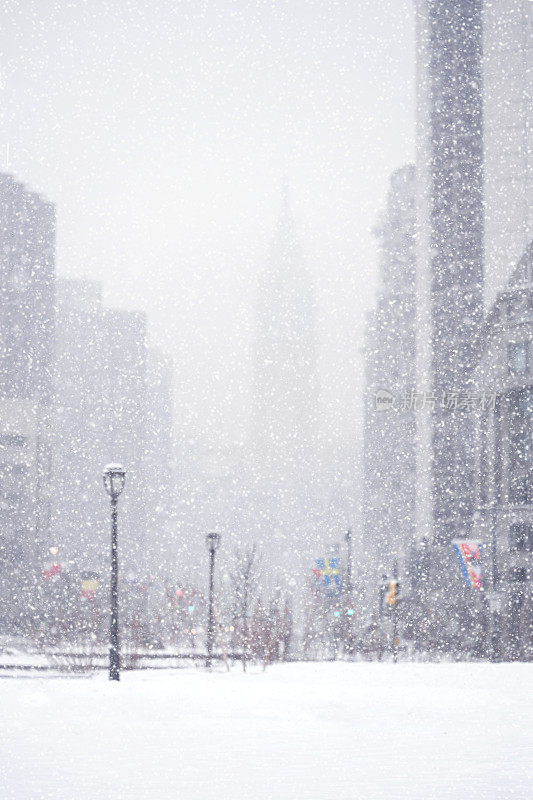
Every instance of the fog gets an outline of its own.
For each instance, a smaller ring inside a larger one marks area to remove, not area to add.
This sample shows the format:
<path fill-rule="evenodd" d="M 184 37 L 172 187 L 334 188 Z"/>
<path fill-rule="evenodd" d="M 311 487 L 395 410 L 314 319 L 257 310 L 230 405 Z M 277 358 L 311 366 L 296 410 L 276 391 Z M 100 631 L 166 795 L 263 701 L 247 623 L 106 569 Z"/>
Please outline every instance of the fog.
<path fill-rule="evenodd" d="M 152 341 L 163 346 L 175 360 L 177 428 L 193 454 L 212 428 L 230 440 L 241 437 L 246 418 L 256 283 L 281 207 L 281 182 L 286 176 L 303 252 L 316 277 L 319 307 L 319 355 L 321 395 L 333 436 L 345 441 L 357 435 L 361 385 L 360 352 L 364 311 L 372 301 L 375 284 L 376 244 L 371 231 L 383 202 L 391 170 L 414 158 L 414 16 L 409 0 L 390 2 L 220 2 L 47 2 L 33 2 L 4 2 L 1 15 L 2 75 L 1 144 L 5 168 L 58 205 L 58 274 L 102 280 L 107 303 L 147 310 Z"/>

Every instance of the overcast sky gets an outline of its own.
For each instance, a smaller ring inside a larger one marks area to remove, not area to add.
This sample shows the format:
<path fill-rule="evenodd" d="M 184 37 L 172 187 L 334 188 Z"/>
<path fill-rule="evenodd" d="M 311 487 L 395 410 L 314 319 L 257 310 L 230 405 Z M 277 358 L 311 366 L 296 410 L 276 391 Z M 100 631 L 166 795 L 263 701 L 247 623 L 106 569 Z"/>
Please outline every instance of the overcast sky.
<path fill-rule="evenodd" d="M 370 231 L 384 202 L 389 174 L 414 157 L 414 28 L 412 0 L 167 0 L 107 2 L 96 0 L 65 2 L 2 0 L 2 85 L 1 148 L 5 167 L 9 145 L 9 171 L 58 204 L 58 273 L 102 279 L 107 303 L 146 309 L 149 315 L 151 340 L 166 347 L 176 360 L 178 415 L 190 431 L 220 424 L 233 434 L 231 419 L 239 414 L 246 395 L 254 287 L 281 204 L 280 184 L 286 174 L 308 264 L 316 274 L 319 289 L 321 370 L 324 403 L 335 424 L 349 424 L 362 384 L 356 351 L 362 344 L 363 311 L 370 306 L 375 288 L 376 244 Z"/>

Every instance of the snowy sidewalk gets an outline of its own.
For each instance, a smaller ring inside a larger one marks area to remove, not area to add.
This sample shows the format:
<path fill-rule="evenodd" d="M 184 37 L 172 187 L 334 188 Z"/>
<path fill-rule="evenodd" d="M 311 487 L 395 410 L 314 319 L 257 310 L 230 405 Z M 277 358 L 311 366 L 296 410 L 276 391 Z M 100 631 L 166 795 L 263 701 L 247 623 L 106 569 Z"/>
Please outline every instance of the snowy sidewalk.
<path fill-rule="evenodd" d="M 0 700 L 3 717 L 0 736 L 0 800 L 281 800 L 370 800 L 386 798 L 417 800 L 462 800 L 471 796 L 479 800 L 527 800 L 533 784 L 532 685 L 533 665 L 449 664 L 327 664 L 276 665 L 266 671 L 207 674 L 193 669 L 125 674 L 120 684 L 111 684 L 101 674 L 92 678 L 0 678 Z"/>

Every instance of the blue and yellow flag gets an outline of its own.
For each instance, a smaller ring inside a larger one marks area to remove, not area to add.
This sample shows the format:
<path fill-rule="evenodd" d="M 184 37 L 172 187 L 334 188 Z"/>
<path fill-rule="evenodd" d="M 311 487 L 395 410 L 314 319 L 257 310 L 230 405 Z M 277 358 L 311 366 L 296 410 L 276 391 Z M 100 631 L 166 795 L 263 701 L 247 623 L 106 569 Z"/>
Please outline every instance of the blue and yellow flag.
<path fill-rule="evenodd" d="M 313 571 L 319 580 L 320 585 L 324 590 L 326 597 L 333 597 L 338 596 L 341 592 L 341 581 L 339 573 L 339 561 L 338 557 L 333 557 L 329 558 L 324 558 L 316 559 L 316 567 Z"/>

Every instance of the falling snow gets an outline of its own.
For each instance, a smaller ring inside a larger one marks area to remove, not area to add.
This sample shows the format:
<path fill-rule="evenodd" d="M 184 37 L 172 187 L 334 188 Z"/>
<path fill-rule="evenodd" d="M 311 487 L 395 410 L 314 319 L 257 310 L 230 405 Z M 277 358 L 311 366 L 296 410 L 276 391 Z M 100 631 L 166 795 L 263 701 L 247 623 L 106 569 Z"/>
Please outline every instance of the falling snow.
<path fill-rule="evenodd" d="M 1 798 L 90 797 L 308 798 L 376 796 L 463 798 L 462 773 L 477 797 L 526 797 L 527 777 L 525 691 L 533 657 L 533 371 L 532 55 L 533 5 L 529 0 L 308 0 L 181 0 L 59 3 L 51 0 L 3 0 L 0 4 L 0 688 L 8 716 L 0 746 Z"/>

